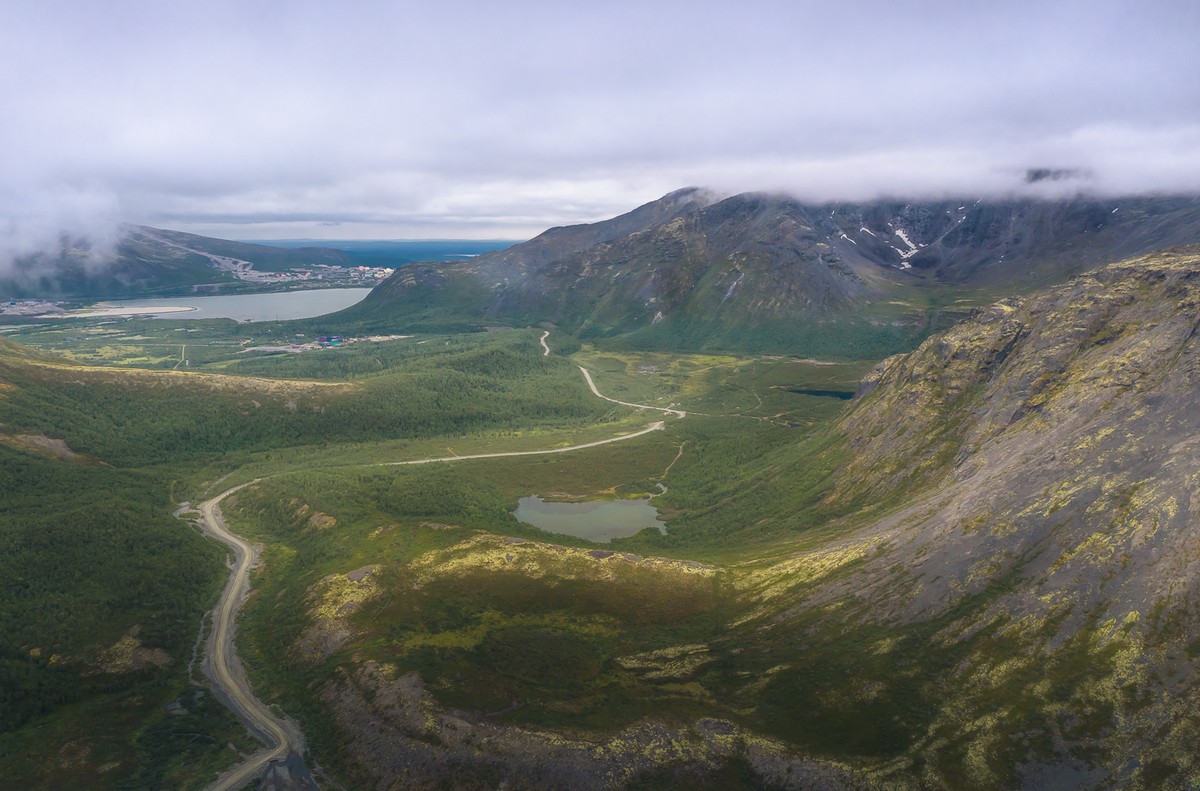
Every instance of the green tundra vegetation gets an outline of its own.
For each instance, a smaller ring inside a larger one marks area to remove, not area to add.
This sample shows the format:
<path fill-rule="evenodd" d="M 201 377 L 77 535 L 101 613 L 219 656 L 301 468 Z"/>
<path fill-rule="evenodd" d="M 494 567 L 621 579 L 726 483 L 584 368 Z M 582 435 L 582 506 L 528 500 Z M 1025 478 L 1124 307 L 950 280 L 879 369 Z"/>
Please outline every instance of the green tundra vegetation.
<path fill-rule="evenodd" d="M 171 515 L 179 501 L 197 497 L 221 476 L 244 469 L 266 471 L 307 464 L 445 452 L 449 437 L 465 451 L 502 440 L 515 447 L 591 439 L 629 430 L 611 406 L 586 392 L 573 365 L 558 357 L 542 359 L 533 332 L 428 337 L 370 344 L 256 361 L 218 344 L 210 361 L 182 371 L 129 367 L 127 358 L 113 357 L 103 366 L 75 363 L 50 353 L 65 344 L 62 331 L 26 325 L 9 334 L 40 342 L 45 352 L 0 339 L 0 628 L 0 775 L 30 787 L 198 787 L 234 755 L 224 746 L 253 744 L 227 712 L 187 683 L 201 617 L 224 582 L 223 551 Z M 188 716 L 172 715 L 165 707 L 178 700 Z M 219 325 L 205 343 L 229 337 Z"/>
<path fill-rule="evenodd" d="M 265 546 L 239 630 L 239 649 L 258 695 L 301 721 L 315 758 L 349 789 L 382 786 L 390 766 L 413 766 L 413 785 L 435 787 L 447 770 L 480 786 L 500 784 L 508 767 L 608 778 L 627 787 L 804 785 L 799 778 L 854 787 L 985 789 L 1050 784 L 1188 788 L 1198 781 L 1190 598 L 1169 585 L 1177 559 L 1193 557 L 1184 491 L 1195 487 L 1195 306 L 1200 303 L 1196 256 L 1166 255 L 1103 270 L 1036 297 L 1000 303 L 898 358 L 831 361 L 739 353 L 632 350 L 552 334 L 544 357 L 536 329 L 418 336 L 282 355 L 228 346 L 246 328 L 128 321 L 107 326 L 103 366 L 94 340 L 71 350 L 61 326 L 14 325 L 0 344 L 0 444 L 4 489 L 3 726 L 0 773 L 27 786 L 198 787 L 248 739 L 189 680 L 187 657 L 222 578 L 221 551 L 169 516 L 172 507 L 257 479 L 221 506 L 232 529 Z M 601 544 L 536 530 L 512 516 L 518 498 L 533 494 L 562 502 L 651 496 L 668 527 Z M 166 333 L 195 336 L 192 364 L 127 365 Z M 552 450 L 629 433 L 661 419 L 663 430 L 586 450 L 493 459 L 454 458 L 507 450 Z M 687 412 L 684 418 L 596 399 L 577 369 L 585 366 L 607 397 Z M 264 347 L 329 321 L 255 328 Z M 115 705 L 116 726 L 93 727 Z"/>
<path fill-rule="evenodd" d="M 5 496 L 0 512 L 4 546 L 0 770 L 30 787 L 48 787 L 85 777 L 93 787 L 139 787 L 176 777 L 179 787 L 196 787 L 230 756 L 226 743 L 248 744 L 235 722 L 187 682 L 200 617 L 223 582 L 222 552 L 170 515 L 177 502 L 210 492 L 220 476 L 329 467 L 310 479 L 303 472 L 280 480 L 342 493 L 342 507 L 374 509 L 377 499 L 404 519 L 453 518 L 488 532 L 546 538 L 514 521 L 509 513 L 518 495 L 535 491 L 548 470 L 587 477 L 573 486 L 581 495 L 612 488 L 608 496 L 649 492 L 678 455 L 672 474 L 724 479 L 717 462 L 706 472 L 691 459 L 760 451 L 768 434 L 778 442 L 837 413 L 837 399 L 793 394 L 788 388 L 852 388 L 865 366 L 814 366 L 782 359 L 585 352 L 578 356 L 616 397 L 681 400 L 724 417 L 699 417 L 686 437 L 674 425 L 625 451 L 596 449 L 581 466 L 568 454 L 503 464 L 476 463 L 466 478 L 457 468 L 363 468 L 355 464 L 497 449 L 543 449 L 611 436 L 645 426 L 645 417 L 590 395 L 568 353 L 581 349 L 575 339 L 554 336 L 555 355 L 544 358 L 533 331 L 418 337 L 293 354 L 247 354 L 232 343 L 246 332 L 230 322 L 191 323 L 136 321 L 58 325 L 23 323 L 5 331 L 29 346 L 0 340 L 0 470 Z M 150 355 L 182 335 L 188 337 L 188 369 L 179 370 L 179 355 Z M 300 331 L 292 324 L 254 328 L 267 345 Z M 274 559 L 290 545 L 283 539 L 269 548 L 271 579 L 286 567 Z M 357 551 L 343 536 L 336 551 L 323 564 Z M 647 550 L 664 551 L 675 541 L 672 534 Z M 166 706 L 178 701 L 188 715 L 170 714 Z M 613 596 L 594 584 L 592 596 Z"/>
<path fill-rule="evenodd" d="M 748 615 L 730 567 L 784 553 L 832 515 L 820 505 L 841 455 L 827 429 L 845 401 L 793 391 L 846 392 L 864 374 L 863 366 L 817 364 L 793 360 L 583 351 L 575 356 L 613 396 L 645 403 L 677 403 L 696 412 L 633 445 L 610 445 L 584 454 L 470 461 L 434 466 L 303 471 L 277 476 L 238 495 L 223 510 L 236 529 L 269 546 L 254 603 L 248 608 L 244 656 L 253 674 L 288 711 L 305 712 L 306 733 L 317 750 L 354 770 L 352 735 L 336 728 L 330 681 L 372 662 L 423 677 L 442 708 L 492 712 L 495 723 L 611 734 L 647 716 L 674 722 L 716 715 L 843 757 L 861 755 L 867 747 L 894 756 L 906 746 L 912 722 L 879 737 L 874 721 L 843 717 L 839 733 L 804 733 L 779 711 L 747 716 L 766 688 L 746 694 L 744 678 L 766 660 L 729 626 Z M 565 500 L 647 496 L 661 484 L 669 491 L 654 501 L 671 518 L 666 536 L 651 530 L 604 546 L 523 526 L 510 514 L 518 498 L 532 492 Z M 908 689 L 900 688 L 891 706 L 902 710 Z M 832 658 L 846 645 L 824 647 Z"/>

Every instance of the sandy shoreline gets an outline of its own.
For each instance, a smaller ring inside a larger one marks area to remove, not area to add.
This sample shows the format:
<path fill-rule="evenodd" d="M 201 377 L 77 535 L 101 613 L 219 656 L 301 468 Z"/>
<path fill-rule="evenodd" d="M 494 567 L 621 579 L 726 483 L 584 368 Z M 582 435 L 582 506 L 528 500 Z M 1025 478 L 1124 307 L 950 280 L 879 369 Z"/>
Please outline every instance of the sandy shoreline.
<path fill-rule="evenodd" d="M 179 306 L 137 307 L 114 307 L 87 308 L 75 311 L 39 315 L 35 318 L 83 318 L 152 315 L 197 311 L 196 307 Z"/>

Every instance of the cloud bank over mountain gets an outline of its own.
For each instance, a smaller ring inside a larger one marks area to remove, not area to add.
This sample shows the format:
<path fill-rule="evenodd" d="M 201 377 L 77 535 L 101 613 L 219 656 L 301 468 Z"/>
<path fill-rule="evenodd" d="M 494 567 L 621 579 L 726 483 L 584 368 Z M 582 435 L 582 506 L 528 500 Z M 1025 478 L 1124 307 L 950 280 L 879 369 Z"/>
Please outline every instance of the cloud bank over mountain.
<path fill-rule="evenodd" d="M 96 234 L 119 219 L 235 238 L 526 237 L 552 224 L 600 219 L 689 183 L 729 191 L 777 188 L 811 200 L 862 199 L 883 195 L 1184 191 L 1200 190 L 1199 6 L 1183 0 L 1144 5 L 1122 2 L 921 3 L 915 12 L 893 3 L 685 2 L 596 4 L 374 3 L 345 7 L 313 2 L 80 3 L 14 3 L 0 34 L 1 127 L 0 257 L 16 255 L 72 223 Z M 1072 172 L 1069 178 L 1027 180 L 1030 168 Z"/>

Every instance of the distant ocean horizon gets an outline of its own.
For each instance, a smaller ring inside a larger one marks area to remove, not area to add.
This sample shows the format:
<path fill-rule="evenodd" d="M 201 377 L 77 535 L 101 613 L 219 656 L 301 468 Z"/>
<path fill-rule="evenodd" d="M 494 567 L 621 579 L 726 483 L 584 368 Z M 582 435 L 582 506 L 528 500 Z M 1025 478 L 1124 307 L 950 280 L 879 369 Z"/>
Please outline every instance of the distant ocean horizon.
<path fill-rule="evenodd" d="M 508 248 L 522 240 L 331 240 L 309 239 L 277 239 L 273 240 L 243 240 L 247 243 L 290 249 L 306 247 L 320 247 L 344 251 L 359 265 L 378 267 L 396 266 L 421 261 L 448 261 L 469 258 L 485 253 Z"/>

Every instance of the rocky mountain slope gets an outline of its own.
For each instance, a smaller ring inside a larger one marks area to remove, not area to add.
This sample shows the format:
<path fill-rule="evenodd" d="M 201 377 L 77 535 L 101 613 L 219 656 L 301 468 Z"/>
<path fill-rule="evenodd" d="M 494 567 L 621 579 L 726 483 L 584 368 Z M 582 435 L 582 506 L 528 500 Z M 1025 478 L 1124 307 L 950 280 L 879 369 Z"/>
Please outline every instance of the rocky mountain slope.
<path fill-rule="evenodd" d="M 1005 300 L 903 356 L 886 360 L 863 385 L 864 393 L 838 424 L 852 452 L 826 502 L 868 504 L 841 523 L 849 535 L 792 556 L 747 578 L 746 591 L 755 602 L 764 661 L 788 667 L 824 660 L 844 669 L 850 687 L 874 690 L 866 699 L 841 691 L 810 712 L 833 723 L 848 714 L 887 715 L 901 693 L 918 717 L 907 725 L 909 771 L 936 787 L 1194 788 L 1200 773 L 1192 746 L 1200 735 L 1200 518 L 1200 409 L 1200 249 L 1190 248 L 1121 262 L 1030 298 Z M 856 634 L 889 660 L 880 666 L 814 648 L 837 643 Z M 804 683 L 782 670 L 773 693 L 804 694 Z M 807 643 L 799 652 L 790 637 L 802 625 Z"/>
<path fill-rule="evenodd" d="M 16 261 L 6 276 L 0 278 L 0 297 L 13 298 L 128 297 L 186 293 L 203 288 L 212 290 L 238 283 L 246 271 L 270 272 L 317 264 L 347 266 L 352 263 L 349 255 L 339 250 L 318 247 L 287 249 L 217 239 L 179 232 L 133 225 L 124 227 L 113 251 L 99 250 L 87 239 L 65 239 L 57 254 L 36 254 Z"/>
<path fill-rule="evenodd" d="M 1060 202 L 1021 200 L 994 202 L 950 200 L 932 202 L 807 205 L 783 196 L 751 193 L 721 199 L 701 190 L 687 188 L 605 223 L 553 229 L 529 242 L 454 265 L 411 265 L 387 280 L 356 313 L 382 320 L 413 324 L 456 318 L 486 324 L 553 323 L 589 339 L 621 335 L 638 346 L 760 348 L 797 353 L 820 352 L 827 335 L 867 334 L 888 335 L 868 344 L 872 352 L 891 343 L 898 349 L 925 325 L 930 306 L 985 289 L 1026 290 L 1096 265 L 1167 246 L 1200 241 L 1200 200 L 1189 198 L 1078 199 Z M 849 333 L 839 324 L 856 324 Z"/>

